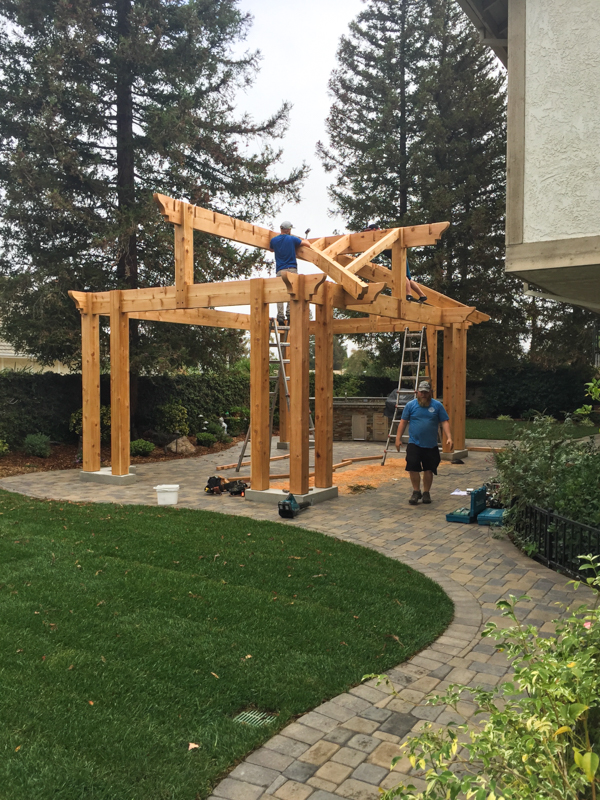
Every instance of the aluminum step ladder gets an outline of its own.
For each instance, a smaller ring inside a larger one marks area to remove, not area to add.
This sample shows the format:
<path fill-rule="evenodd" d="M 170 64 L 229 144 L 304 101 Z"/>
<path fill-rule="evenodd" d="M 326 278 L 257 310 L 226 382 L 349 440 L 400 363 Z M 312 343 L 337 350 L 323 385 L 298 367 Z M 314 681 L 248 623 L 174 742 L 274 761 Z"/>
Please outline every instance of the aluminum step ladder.
<path fill-rule="evenodd" d="M 269 359 L 269 364 L 278 364 L 277 374 L 269 375 L 269 381 L 273 383 L 269 391 L 269 419 L 270 443 L 272 439 L 274 412 L 280 388 L 283 385 L 288 412 L 290 411 L 289 377 L 286 371 L 286 365 L 290 363 L 290 359 L 284 357 L 285 350 L 291 346 L 288 340 L 290 327 L 283 325 L 279 325 L 276 319 L 270 319 L 269 330 L 269 349 L 276 348 L 276 357 Z M 251 434 L 251 425 L 249 425 L 236 468 L 236 472 L 240 471 Z"/>
<path fill-rule="evenodd" d="M 421 330 L 416 332 L 411 332 L 407 326 L 405 330 L 396 400 L 393 417 L 390 426 L 382 458 L 381 465 L 385 464 L 387 453 L 395 448 L 395 438 L 402 413 L 407 403 L 405 399 L 407 395 L 412 394 L 412 400 L 416 395 L 419 382 L 423 380 L 431 381 L 427 341 L 426 327 L 424 325 Z"/>

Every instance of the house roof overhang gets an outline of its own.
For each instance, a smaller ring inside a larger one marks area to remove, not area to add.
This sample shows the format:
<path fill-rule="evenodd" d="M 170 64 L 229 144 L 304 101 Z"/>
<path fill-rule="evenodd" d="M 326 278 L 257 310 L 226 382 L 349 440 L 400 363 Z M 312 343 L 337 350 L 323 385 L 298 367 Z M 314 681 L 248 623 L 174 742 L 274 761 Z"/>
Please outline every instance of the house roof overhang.
<path fill-rule="evenodd" d="M 458 0 L 459 4 L 478 30 L 483 43 L 489 45 L 504 65 L 507 66 L 508 60 L 508 0 Z"/>

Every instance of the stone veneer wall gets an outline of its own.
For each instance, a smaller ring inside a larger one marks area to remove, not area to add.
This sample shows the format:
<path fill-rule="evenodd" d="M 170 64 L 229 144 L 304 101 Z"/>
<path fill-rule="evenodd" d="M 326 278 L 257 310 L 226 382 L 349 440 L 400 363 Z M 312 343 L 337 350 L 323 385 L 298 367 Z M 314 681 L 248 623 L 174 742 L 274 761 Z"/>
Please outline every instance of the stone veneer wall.
<path fill-rule="evenodd" d="M 352 415 L 366 416 L 367 422 L 367 441 L 373 441 L 373 416 L 382 414 L 385 407 L 385 398 L 366 398 L 354 397 L 350 398 L 333 398 L 333 441 L 345 441 L 352 440 Z"/>

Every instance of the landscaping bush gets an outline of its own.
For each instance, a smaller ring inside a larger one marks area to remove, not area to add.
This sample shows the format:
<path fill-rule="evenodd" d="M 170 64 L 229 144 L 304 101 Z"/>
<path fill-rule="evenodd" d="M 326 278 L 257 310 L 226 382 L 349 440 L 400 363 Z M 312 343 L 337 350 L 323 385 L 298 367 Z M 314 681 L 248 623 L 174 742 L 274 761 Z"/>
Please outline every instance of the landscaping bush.
<path fill-rule="evenodd" d="M 147 456 L 155 450 L 155 446 L 153 443 L 143 439 L 138 439 L 130 442 L 130 452 L 132 456 Z"/>
<path fill-rule="evenodd" d="M 5 455 L 9 453 L 10 449 L 9 446 L 4 440 L 0 439 L 0 457 Z"/>
<path fill-rule="evenodd" d="M 27 435 L 24 442 L 23 447 L 24 452 L 28 455 L 46 458 L 50 456 L 51 452 L 50 439 L 47 435 L 40 433 L 36 433 Z"/>
<path fill-rule="evenodd" d="M 187 410 L 179 400 L 173 400 L 156 408 L 156 417 L 158 428 L 165 432 L 173 434 L 188 435 L 190 430 Z"/>
<path fill-rule="evenodd" d="M 211 421 L 207 423 L 206 431 L 214 436 L 218 442 L 227 443 L 232 441 L 231 437 L 229 437 L 220 423 L 215 421 Z"/>
<path fill-rule="evenodd" d="M 196 435 L 197 443 L 200 446 L 209 448 L 217 442 L 217 438 L 213 434 L 206 432 L 201 432 Z"/>
<path fill-rule="evenodd" d="M 229 433 L 234 436 L 245 434 L 248 428 L 250 419 L 250 409 L 242 406 L 233 406 L 230 410 L 226 418 Z"/>
<path fill-rule="evenodd" d="M 427 790 L 419 793 L 412 785 L 401 785 L 382 795 L 384 800 L 393 798 L 439 800 L 468 796 L 477 800 L 580 800 L 597 797 L 599 760 L 592 722 L 600 708 L 600 610 L 597 605 L 579 608 L 564 621 L 556 621 L 556 635 L 545 639 L 533 625 L 522 626 L 515 612 L 516 603 L 530 598 L 511 598 L 497 604 L 512 626 L 501 631 L 494 623 L 488 623 L 482 635 L 498 640 L 497 650 L 504 651 L 514 670 L 514 679 L 490 690 L 450 685 L 444 695 L 427 699 L 430 705 L 449 704 L 460 717 L 461 701 L 467 699 L 478 707 L 470 722 L 436 730 L 426 722 L 423 732 L 403 745 L 413 766 L 425 771 Z M 600 586 L 597 573 L 588 582 L 598 593 Z M 584 568 L 597 569 L 598 560 L 587 558 Z M 478 724 L 478 713 L 488 718 Z"/>
<path fill-rule="evenodd" d="M 101 442 L 110 442 L 111 432 L 111 409 L 110 405 L 102 405 L 100 409 Z M 82 436 L 82 419 L 83 409 L 81 408 L 71 414 L 69 422 L 69 430 L 79 436 Z"/>
<path fill-rule="evenodd" d="M 514 503 L 515 513 L 518 506 L 532 504 L 550 510 L 581 523 L 596 527 L 600 526 L 600 452 L 591 440 L 577 440 L 569 439 L 572 422 L 559 426 L 553 418 L 546 416 L 537 416 L 530 427 L 519 429 L 519 440 L 510 442 L 505 450 L 494 454 L 502 498 L 507 505 Z"/>

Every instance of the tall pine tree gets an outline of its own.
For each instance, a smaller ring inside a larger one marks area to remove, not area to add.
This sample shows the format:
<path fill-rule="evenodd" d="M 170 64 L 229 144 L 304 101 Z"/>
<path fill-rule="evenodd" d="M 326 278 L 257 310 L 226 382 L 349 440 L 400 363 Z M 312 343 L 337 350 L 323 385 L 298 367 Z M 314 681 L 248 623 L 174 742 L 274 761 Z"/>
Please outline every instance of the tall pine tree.
<path fill-rule="evenodd" d="M 0 336 L 47 364 L 57 360 L 76 366 L 79 358 L 79 321 L 67 290 L 101 290 L 173 283 L 173 230 L 161 220 L 151 196 L 155 190 L 249 220 L 272 214 L 280 199 L 295 199 L 305 168 L 277 178 L 273 170 L 281 154 L 269 142 L 283 134 L 287 123 L 287 104 L 264 123 L 234 116 L 234 94 L 250 83 L 257 68 L 257 54 L 234 55 L 233 49 L 243 39 L 250 20 L 238 8 L 235 0 L 7 0 L 0 0 L 0 235 L 5 252 L 0 262 Z M 142 323 L 132 327 L 132 368 L 137 371 L 210 363 L 239 349 L 238 333 Z M 247 276 L 260 259 L 260 253 L 242 251 L 213 237 L 195 234 L 196 282 Z"/>
<path fill-rule="evenodd" d="M 337 211 L 344 215 L 350 229 L 359 229 L 369 219 L 382 227 L 450 220 L 451 226 L 438 246 L 409 252 L 412 275 L 433 288 L 490 314 L 493 321 L 470 330 L 469 371 L 476 375 L 519 358 L 525 325 L 522 303 L 516 299 L 520 284 L 504 274 L 505 110 L 504 78 L 454 0 L 370 0 L 337 52 L 340 64 L 329 84 L 335 100 L 327 121 L 331 147 L 319 147 L 326 168 L 338 172 L 330 193 Z M 369 347 L 382 367 L 391 366 L 398 357 L 398 336 L 380 336 L 370 338 Z M 396 147 L 398 137 L 385 122 L 391 114 L 396 121 L 396 130 L 406 129 L 406 147 Z M 386 16 L 395 23 L 374 28 L 372 20 Z M 395 53 L 405 54 L 405 58 L 391 57 L 389 37 L 395 39 Z M 404 107 L 396 87 L 408 86 Z M 352 94 L 344 88 L 359 83 L 362 92 Z M 402 27 L 402 20 L 411 20 L 414 27 Z M 372 104 L 363 105 L 363 97 L 372 97 Z M 402 201 L 402 187 L 406 187 L 406 206 Z M 381 100 L 390 97 L 390 106 Z"/>

